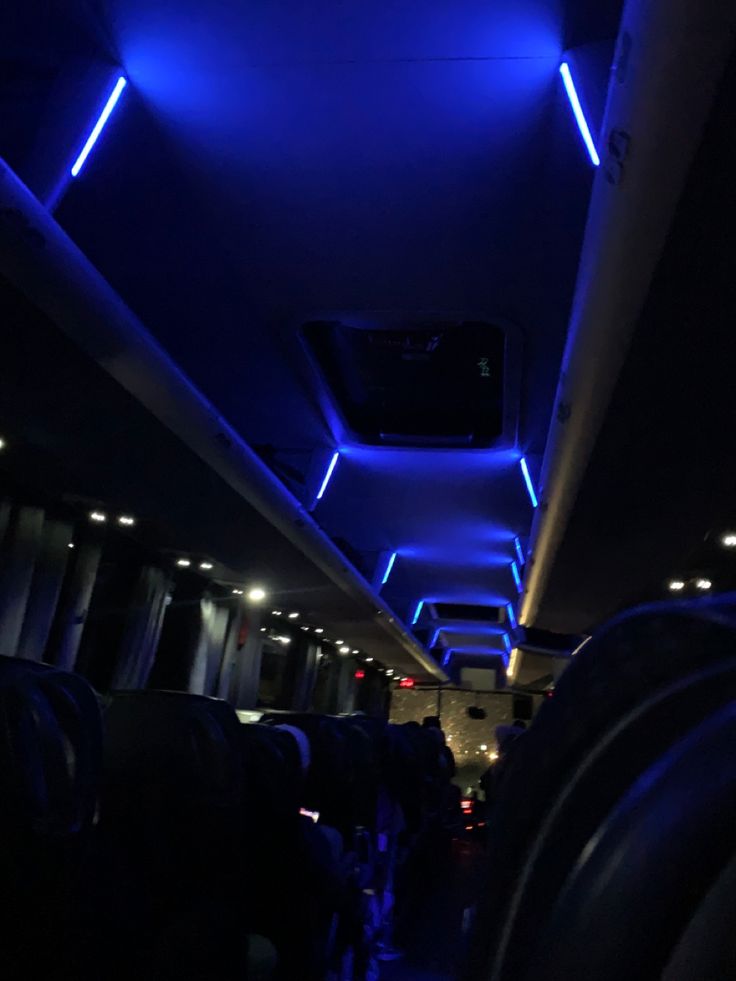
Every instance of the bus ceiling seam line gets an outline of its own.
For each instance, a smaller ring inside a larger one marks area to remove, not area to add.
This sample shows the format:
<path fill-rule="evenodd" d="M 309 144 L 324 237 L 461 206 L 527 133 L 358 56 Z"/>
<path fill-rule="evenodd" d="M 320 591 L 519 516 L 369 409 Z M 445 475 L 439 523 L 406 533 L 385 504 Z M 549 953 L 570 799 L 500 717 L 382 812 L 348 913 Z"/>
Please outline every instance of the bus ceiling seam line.
<path fill-rule="evenodd" d="M 563 62 L 560 66 L 559 71 L 580 133 L 593 166 L 598 167 L 601 162 L 577 92 L 568 62 Z"/>
<path fill-rule="evenodd" d="M 95 124 L 82 149 L 71 168 L 71 176 L 77 178 L 107 123 L 127 84 L 126 76 L 120 76 L 117 81 L 102 111 Z"/>
<path fill-rule="evenodd" d="M 539 504 L 538 497 L 529 470 L 526 458 L 522 456 L 519 461 L 521 470 L 532 505 L 536 509 Z"/>
<path fill-rule="evenodd" d="M 317 501 L 321 500 L 332 477 L 340 455 L 339 451 L 335 451 L 332 456 L 317 494 Z"/>

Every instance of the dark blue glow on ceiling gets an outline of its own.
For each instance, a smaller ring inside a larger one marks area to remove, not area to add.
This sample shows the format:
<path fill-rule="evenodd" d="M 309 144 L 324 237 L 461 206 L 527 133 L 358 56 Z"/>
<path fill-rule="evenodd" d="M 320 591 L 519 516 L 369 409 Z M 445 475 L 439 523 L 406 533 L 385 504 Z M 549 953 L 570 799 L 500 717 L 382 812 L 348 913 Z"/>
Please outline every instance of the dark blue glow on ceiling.
<path fill-rule="evenodd" d="M 501 312 L 526 332 L 521 445 L 536 458 L 542 449 L 564 336 L 591 171 L 566 126 L 569 110 L 558 75 L 561 52 L 561 6 L 544 0 L 405 0 L 390 7 L 358 0 L 347 9 L 322 1 L 306 6 L 222 2 L 208 7 L 190 0 L 111 0 L 114 33 L 141 118 L 127 131 L 126 188 L 110 190 L 96 166 L 86 176 L 84 191 L 71 201 L 63 223 L 185 370 L 250 443 L 298 449 L 317 463 L 309 494 L 321 476 L 319 524 L 364 556 L 371 571 L 377 554 L 398 551 L 402 560 L 377 579 L 390 606 L 416 624 L 423 597 L 505 606 L 514 590 L 506 570 L 516 536 L 529 534 L 530 508 L 518 475 L 519 449 L 508 445 L 477 452 L 369 448 L 346 444 L 339 419 L 306 369 L 296 330 L 305 319 L 325 311 L 456 310 L 458 305 L 488 315 Z M 320 465 L 336 445 L 341 452 L 323 475 Z M 128 125 L 133 99 L 118 122 Z"/>

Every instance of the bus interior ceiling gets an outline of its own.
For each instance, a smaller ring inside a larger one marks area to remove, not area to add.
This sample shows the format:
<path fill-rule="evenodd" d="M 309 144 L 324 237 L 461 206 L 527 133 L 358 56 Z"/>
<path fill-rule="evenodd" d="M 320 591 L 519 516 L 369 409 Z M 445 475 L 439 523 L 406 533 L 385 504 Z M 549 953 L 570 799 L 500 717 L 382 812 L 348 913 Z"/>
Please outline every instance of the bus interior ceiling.
<path fill-rule="evenodd" d="M 50 6 L 10 1 L 0 15 L 0 704 L 10 734 L 20 703 L 46 706 L 26 731 L 75 762 L 76 825 L 61 805 L 53 820 L 86 849 L 36 865 L 22 832 L 9 880 L 22 898 L 5 936 L 20 964 L 43 934 L 24 922 L 35 882 L 49 883 L 55 912 L 72 867 L 76 886 L 54 936 L 82 981 L 94 981 L 114 917 L 147 938 L 140 951 L 124 950 L 113 977 L 228 979 L 234 962 L 254 981 L 449 981 L 575 978 L 601 907 L 578 917 L 600 861 L 629 833 L 627 801 L 654 808 L 680 794 L 674 760 L 712 751 L 703 794 L 729 813 L 719 761 L 732 729 L 729 591 L 736 589 L 736 472 L 722 426 L 736 415 L 733 186 L 736 12 L 724 1 L 569 0 L 202 4 L 187 0 L 76 0 Z M 675 937 L 656 925 L 627 949 L 632 976 L 653 977 L 701 947 L 691 904 L 675 888 L 661 903 L 682 926 Z M 732 853 L 719 824 L 697 869 L 699 905 Z M 21 797 L 23 754 L 0 737 L 0 783 Z M 65 918 L 99 899 L 99 935 L 90 947 Z M 170 876 L 203 827 L 214 832 L 191 876 Z M 236 877 L 252 866 L 262 904 L 237 899 Z M 184 815 L 160 862 L 150 844 L 174 814 Z M 121 881 L 114 903 L 96 875 L 108 859 Z M 244 951 L 219 942 L 242 912 Z M 593 981 L 610 981 L 601 925 Z M 203 968 L 185 935 L 189 915 L 201 930 Z M 260 855 L 229 836 L 242 816 Z M 616 880 L 612 906 L 624 917 L 629 880 Z M 54 978 L 52 946 L 29 963 Z M 282 916 L 276 867 L 293 888 Z M 169 920 L 179 884 L 194 896 Z M 479 889 L 486 861 L 495 869 L 492 889 Z M 243 803 L 254 792 L 270 802 L 260 811 Z M 206 960 L 219 947 L 224 967 Z"/>

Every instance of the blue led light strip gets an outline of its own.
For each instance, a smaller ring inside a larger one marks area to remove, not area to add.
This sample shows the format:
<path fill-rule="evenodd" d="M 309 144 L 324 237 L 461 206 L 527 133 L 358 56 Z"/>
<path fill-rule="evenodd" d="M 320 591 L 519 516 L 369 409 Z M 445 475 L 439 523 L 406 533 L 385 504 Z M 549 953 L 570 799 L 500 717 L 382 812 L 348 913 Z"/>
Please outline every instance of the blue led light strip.
<path fill-rule="evenodd" d="M 577 93 L 569 66 L 566 62 L 562 62 L 559 70 L 580 132 L 591 160 L 595 167 L 600 166 L 600 160 Z"/>
<path fill-rule="evenodd" d="M 120 76 L 99 117 L 82 150 L 71 168 L 71 176 L 77 178 L 116 105 L 127 83 L 125 76 Z"/>
<path fill-rule="evenodd" d="M 506 649 L 506 653 L 510 655 L 512 647 L 509 635 L 508 633 L 503 633 L 503 642 Z"/>
<path fill-rule="evenodd" d="M 419 600 L 415 608 L 413 616 L 411 620 L 411 624 L 412 626 L 416 624 L 419 618 L 424 604 L 424 600 Z"/>
<path fill-rule="evenodd" d="M 517 629 L 518 625 L 517 619 L 514 610 L 513 606 L 510 602 L 506 607 L 507 613 L 507 619 L 513 630 Z"/>
<path fill-rule="evenodd" d="M 325 492 L 333 473 L 340 455 L 338 450 L 333 455 L 327 469 L 317 496 L 317 501 L 321 500 Z"/>
<path fill-rule="evenodd" d="M 526 561 L 524 553 L 522 547 L 520 539 L 517 535 L 514 539 L 514 543 L 517 557 L 519 565 L 522 566 L 524 565 Z"/>
<path fill-rule="evenodd" d="M 512 561 L 510 566 L 511 570 L 516 586 L 518 592 L 522 592 L 522 581 L 516 561 Z"/>
<path fill-rule="evenodd" d="M 387 563 L 386 568 L 381 581 L 381 585 L 385 585 L 389 578 L 395 561 L 397 556 L 397 554 L 394 550 L 391 554 Z"/>
<path fill-rule="evenodd" d="M 521 470 L 524 478 L 531 502 L 534 508 L 538 508 L 538 499 L 529 471 L 525 457 L 521 457 L 520 462 Z"/>

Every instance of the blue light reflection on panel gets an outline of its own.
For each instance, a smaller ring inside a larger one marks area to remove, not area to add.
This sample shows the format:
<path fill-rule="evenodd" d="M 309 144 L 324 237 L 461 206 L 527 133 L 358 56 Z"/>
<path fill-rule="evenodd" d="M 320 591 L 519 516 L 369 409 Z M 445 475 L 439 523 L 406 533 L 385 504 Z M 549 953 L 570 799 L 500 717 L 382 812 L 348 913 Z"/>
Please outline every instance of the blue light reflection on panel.
<path fill-rule="evenodd" d="M 117 103 L 127 83 L 125 76 L 120 76 L 117 81 L 98 119 L 74 164 L 71 169 L 71 177 L 77 177 L 99 137 Z"/>
<path fill-rule="evenodd" d="M 416 624 L 419 618 L 424 604 L 424 600 L 420 600 L 417 604 L 414 611 L 411 621 L 412 626 Z"/>
<path fill-rule="evenodd" d="M 526 560 L 522 547 L 520 539 L 518 536 L 515 536 L 514 541 L 515 548 L 518 561 L 519 565 L 522 566 L 525 564 Z"/>
<path fill-rule="evenodd" d="M 385 585 L 389 578 L 395 561 L 397 556 L 397 554 L 394 550 L 391 554 L 389 558 L 381 581 L 381 585 Z"/>
<path fill-rule="evenodd" d="M 505 649 L 507 654 L 510 654 L 512 647 L 510 638 L 508 633 L 503 633 L 503 641 Z"/>
<path fill-rule="evenodd" d="M 441 667 L 446 668 L 447 667 L 453 654 L 453 650 L 448 650 L 443 657 L 441 663 Z"/>
<path fill-rule="evenodd" d="M 442 629 L 441 627 L 437 627 L 434 632 L 431 641 L 428 646 L 428 649 L 433 649 L 437 644 L 438 638 L 440 633 Z"/>
<path fill-rule="evenodd" d="M 512 561 L 510 566 L 511 570 L 516 586 L 518 592 L 522 592 L 522 581 L 516 561 Z"/>
<path fill-rule="evenodd" d="M 513 630 L 517 629 L 518 625 L 517 619 L 514 610 L 513 606 L 510 602 L 506 607 L 508 620 Z"/>
<path fill-rule="evenodd" d="M 333 455 L 327 469 L 317 496 L 318 502 L 322 498 L 330 481 L 339 458 L 339 451 L 336 451 Z"/>
<path fill-rule="evenodd" d="M 568 63 L 562 62 L 559 70 L 580 132 L 591 160 L 595 167 L 600 166 L 600 160 L 577 93 Z"/>
<path fill-rule="evenodd" d="M 520 466 L 532 504 L 534 508 L 538 508 L 538 498 L 529 471 L 527 462 L 525 457 L 521 457 L 520 461 Z"/>

